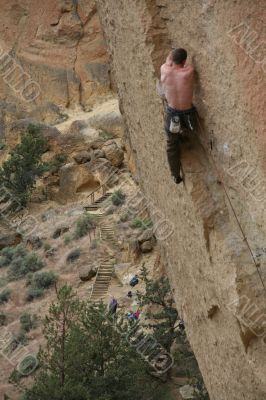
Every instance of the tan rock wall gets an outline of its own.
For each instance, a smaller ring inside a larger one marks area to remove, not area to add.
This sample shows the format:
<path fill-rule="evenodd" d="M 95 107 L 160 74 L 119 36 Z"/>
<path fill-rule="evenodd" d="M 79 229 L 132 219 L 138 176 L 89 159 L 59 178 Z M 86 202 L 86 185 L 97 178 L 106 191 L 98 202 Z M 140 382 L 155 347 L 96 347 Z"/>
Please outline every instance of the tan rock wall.
<path fill-rule="evenodd" d="M 138 169 L 142 189 L 169 222 L 173 222 L 174 230 L 163 243 L 169 262 L 168 272 L 174 289 L 178 308 L 185 320 L 189 337 L 197 358 L 212 400 L 264 400 L 266 396 L 265 362 L 266 354 L 264 341 L 266 322 L 265 316 L 266 294 L 263 286 L 266 282 L 266 265 L 263 249 L 266 245 L 265 212 L 265 92 L 266 70 L 264 60 L 266 53 L 261 43 L 265 42 L 265 4 L 260 1 L 237 0 L 232 2 L 218 0 L 96 0 L 110 53 L 118 91 Z M 195 103 L 201 117 L 200 143 L 196 140 L 183 153 L 183 165 L 186 176 L 186 187 L 174 185 L 170 177 L 166 159 L 163 126 L 163 108 L 156 92 L 156 83 L 159 67 L 169 50 L 170 45 L 187 48 L 192 55 L 198 72 L 195 95 Z M 250 44 L 247 29 L 257 34 L 255 42 Z M 260 52 L 262 61 L 253 55 Z M 256 266 L 258 259 L 262 264 Z"/>
<path fill-rule="evenodd" d="M 0 43 L 1 47 L 0 56 L 0 101 L 4 101 L 8 104 L 13 103 L 26 110 L 31 109 L 40 104 L 51 103 L 61 106 L 75 106 L 79 104 L 88 107 L 93 104 L 98 95 L 106 93 L 110 87 L 109 69 L 105 43 L 103 38 L 94 0 L 85 1 L 65 0 L 12 0 L 8 1 L 0 0 L 1 13 L 0 20 Z M 27 102 L 20 93 L 13 90 L 14 82 L 20 72 L 19 68 L 40 86 L 40 92 L 35 101 Z M 3 56 L 7 53 L 13 58 L 19 67 L 6 79 Z M 6 84 L 13 80 L 13 84 Z"/>

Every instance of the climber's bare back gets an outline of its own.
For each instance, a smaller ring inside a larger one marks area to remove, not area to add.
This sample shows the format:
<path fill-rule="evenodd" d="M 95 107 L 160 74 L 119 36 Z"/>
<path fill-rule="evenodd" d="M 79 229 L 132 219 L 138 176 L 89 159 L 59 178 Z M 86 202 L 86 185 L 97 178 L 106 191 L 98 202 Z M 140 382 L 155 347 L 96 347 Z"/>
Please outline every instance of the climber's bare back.
<path fill-rule="evenodd" d="M 182 110 L 186 110 L 192 107 L 193 92 L 194 80 L 194 70 L 192 66 L 186 66 L 182 67 L 178 66 L 171 61 L 171 58 L 168 57 L 166 63 L 161 66 L 161 82 L 165 97 L 167 101 L 169 106 L 175 109 Z"/>

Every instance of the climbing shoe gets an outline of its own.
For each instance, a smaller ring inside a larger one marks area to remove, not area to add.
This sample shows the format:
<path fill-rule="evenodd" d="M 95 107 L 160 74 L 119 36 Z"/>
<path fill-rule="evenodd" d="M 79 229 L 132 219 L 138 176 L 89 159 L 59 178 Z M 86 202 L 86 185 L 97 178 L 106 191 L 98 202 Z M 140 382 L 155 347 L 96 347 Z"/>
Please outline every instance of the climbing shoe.
<path fill-rule="evenodd" d="M 176 184 L 180 184 L 182 181 L 183 183 L 183 181 L 182 177 L 174 177 L 174 181 Z"/>

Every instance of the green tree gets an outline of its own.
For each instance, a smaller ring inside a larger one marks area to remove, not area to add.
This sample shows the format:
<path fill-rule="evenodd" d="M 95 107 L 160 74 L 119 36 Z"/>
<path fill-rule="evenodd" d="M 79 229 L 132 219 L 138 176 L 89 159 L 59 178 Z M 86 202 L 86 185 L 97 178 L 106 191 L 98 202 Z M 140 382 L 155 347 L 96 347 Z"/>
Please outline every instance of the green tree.
<path fill-rule="evenodd" d="M 0 169 L 0 182 L 12 196 L 13 195 L 16 201 L 12 202 L 14 208 L 25 207 L 35 185 L 36 178 L 40 177 L 47 169 L 47 164 L 42 162 L 41 158 L 43 154 L 47 149 L 47 142 L 40 133 L 40 127 L 33 125 L 29 125 L 26 132 L 22 137 L 21 142 L 11 151 L 9 159 L 5 161 Z"/>
<path fill-rule="evenodd" d="M 145 284 L 145 289 L 144 293 L 137 292 L 138 299 L 141 307 L 147 306 L 147 311 L 145 314 L 146 324 L 148 328 L 152 329 L 154 336 L 163 347 L 169 352 L 174 341 L 178 334 L 176 331 L 175 327 L 178 317 L 178 313 L 176 309 L 169 282 L 168 277 L 162 277 L 156 280 L 149 279 L 147 269 L 144 264 L 143 264 L 140 276 Z"/>
<path fill-rule="evenodd" d="M 164 386 L 158 383 L 156 379 L 148 374 L 148 366 L 126 341 L 127 325 L 122 320 L 108 318 L 108 308 L 102 304 L 96 305 L 80 302 L 69 287 L 65 286 L 57 292 L 57 301 L 51 305 L 49 313 L 44 322 L 44 332 L 47 343 L 45 349 L 41 350 L 39 355 L 40 367 L 36 375 L 34 385 L 25 392 L 24 400 L 123 400 L 127 399 L 134 400 L 170 400 Z"/>
<path fill-rule="evenodd" d="M 69 364 L 71 360 L 68 359 L 69 353 L 68 349 L 70 336 L 73 328 L 77 321 L 81 309 L 81 305 L 69 286 L 63 286 L 57 293 L 57 301 L 50 306 L 49 313 L 45 318 L 44 323 L 44 336 L 46 340 L 46 347 L 39 352 L 40 370 L 36 378 L 35 383 L 32 388 L 26 391 L 24 398 L 28 400 L 35 400 L 39 399 L 46 400 L 50 399 L 57 400 L 89 400 L 89 398 L 78 381 L 74 383 L 70 375 Z"/>

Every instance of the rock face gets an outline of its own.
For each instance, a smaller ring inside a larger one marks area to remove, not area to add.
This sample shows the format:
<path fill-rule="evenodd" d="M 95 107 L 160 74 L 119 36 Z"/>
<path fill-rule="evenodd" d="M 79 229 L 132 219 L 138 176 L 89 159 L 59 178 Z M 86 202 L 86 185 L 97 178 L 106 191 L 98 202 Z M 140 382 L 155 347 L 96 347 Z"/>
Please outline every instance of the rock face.
<path fill-rule="evenodd" d="M 178 309 L 186 324 L 187 332 L 212 400 L 264 400 L 266 395 L 266 355 L 265 351 L 266 321 L 266 294 L 262 282 L 266 282 L 265 245 L 266 241 L 265 186 L 265 83 L 266 79 L 265 32 L 262 17 L 265 7 L 260 0 L 238 0 L 230 3 L 207 0 L 132 0 L 129 8 L 127 0 L 96 0 L 108 43 L 118 92 L 142 188 L 158 212 L 153 213 L 154 226 L 164 219 L 166 228 L 163 235 L 159 228 L 155 234 L 161 239 L 168 262 L 168 274 L 175 292 Z M 196 84 L 195 101 L 201 119 L 198 133 L 202 146 L 196 139 L 190 149 L 183 150 L 183 166 L 186 176 L 186 186 L 176 186 L 171 179 L 166 159 L 163 129 L 163 106 L 155 88 L 161 66 L 172 45 L 185 47 L 193 55 L 198 77 Z M 252 43 L 247 39 L 251 35 L 255 39 Z M 255 266 L 259 258 L 261 267 Z"/>
<path fill-rule="evenodd" d="M 66 107 L 80 105 L 86 108 L 93 104 L 98 96 L 109 91 L 110 85 L 108 59 L 94 0 L 49 0 L 45 1 L 12 0 L 1 3 L 0 46 L 0 99 L 5 107 L 0 118 L 0 122 L 4 125 L 11 110 L 19 119 L 19 112 L 36 110 L 34 117 L 44 114 L 54 113 L 54 105 Z M 50 122 L 57 119 L 54 115 L 52 119 L 43 122 Z M 46 112 L 42 113 L 40 106 L 46 108 Z"/>

